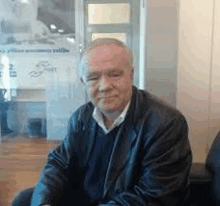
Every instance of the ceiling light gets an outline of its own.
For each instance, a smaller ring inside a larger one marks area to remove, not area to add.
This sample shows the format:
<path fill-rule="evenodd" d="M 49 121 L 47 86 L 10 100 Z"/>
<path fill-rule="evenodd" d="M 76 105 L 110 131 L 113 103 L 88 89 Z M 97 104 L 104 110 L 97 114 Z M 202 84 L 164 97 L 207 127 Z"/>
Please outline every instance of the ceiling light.
<path fill-rule="evenodd" d="M 59 29 L 58 32 L 63 33 L 64 31 L 64 29 Z"/>
<path fill-rule="evenodd" d="M 57 27 L 53 24 L 51 24 L 50 27 L 51 29 L 55 30 Z"/>

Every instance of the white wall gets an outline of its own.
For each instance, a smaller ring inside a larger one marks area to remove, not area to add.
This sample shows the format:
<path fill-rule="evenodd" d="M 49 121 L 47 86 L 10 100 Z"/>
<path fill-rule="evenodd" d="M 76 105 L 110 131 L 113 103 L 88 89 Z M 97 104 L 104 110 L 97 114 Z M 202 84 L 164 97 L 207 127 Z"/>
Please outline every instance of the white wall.
<path fill-rule="evenodd" d="M 193 162 L 204 162 L 210 146 L 213 140 L 215 135 L 220 128 L 220 111 L 219 107 L 220 99 L 220 85 L 219 81 L 220 73 L 220 62 L 219 58 L 220 46 L 220 29 L 219 25 L 220 21 L 220 2 L 217 0 L 204 1 L 198 0 L 180 0 L 179 15 L 179 37 L 178 60 L 178 79 L 177 106 L 183 113 L 186 117 L 189 125 L 189 136 L 193 152 Z M 212 35 L 214 30 L 214 40 Z"/>
<path fill-rule="evenodd" d="M 210 106 L 209 114 L 210 122 L 210 128 L 209 130 L 210 132 L 208 136 L 208 147 L 210 148 L 212 142 L 213 142 L 214 138 L 219 130 L 220 130 L 220 57 L 219 59 L 220 51 L 220 2 L 219 0 L 215 0 L 214 3 L 214 8 L 215 8 L 214 12 L 214 16 L 213 23 L 214 21 L 213 36 L 213 45 L 212 60 L 211 65 L 212 63 L 211 72 L 211 77 Z"/>

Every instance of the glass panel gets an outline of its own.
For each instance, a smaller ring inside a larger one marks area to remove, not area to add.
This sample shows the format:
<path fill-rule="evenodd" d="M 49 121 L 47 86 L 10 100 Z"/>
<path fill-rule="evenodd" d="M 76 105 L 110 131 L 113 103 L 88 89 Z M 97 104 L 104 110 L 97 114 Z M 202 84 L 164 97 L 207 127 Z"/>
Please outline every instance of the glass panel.
<path fill-rule="evenodd" d="M 51 139 L 61 139 L 65 137 L 68 120 L 73 111 L 86 101 L 86 95 L 79 79 L 78 80 L 75 64 L 76 59 L 71 56 L 77 56 L 78 54 L 75 42 L 75 0 L 0 0 L 0 106 L 0 141 L 5 139 L 9 136 L 25 139 L 36 137 L 38 139 L 46 138 Z M 64 58 L 66 60 L 59 61 Z"/>
<path fill-rule="evenodd" d="M 81 104 L 85 103 L 85 95 L 84 88 L 77 75 L 76 65 L 75 60 L 71 56 L 77 56 L 77 51 L 73 49 L 70 56 L 64 54 L 58 54 L 53 57 L 45 57 L 41 55 L 33 56 L 31 54 L 17 55 L 15 53 L 15 59 L 11 56 L 0 56 L 0 69 L 1 73 L 0 82 L 0 121 L 0 141 L 3 136 L 6 140 L 8 135 L 22 137 L 27 136 L 25 137 L 36 138 L 61 139 L 65 137 L 68 120 L 73 111 L 78 108 Z"/>
<path fill-rule="evenodd" d="M 110 24 L 129 23 L 130 21 L 130 5 L 128 4 L 89 4 L 88 7 L 88 20 L 89 24 Z"/>
<path fill-rule="evenodd" d="M 92 36 L 92 40 L 94 40 L 98 38 L 102 38 L 106 37 L 111 38 L 115 38 L 119 40 L 124 42 L 125 44 L 127 40 L 126 37 L 126 33 L 93 33 Z"/>

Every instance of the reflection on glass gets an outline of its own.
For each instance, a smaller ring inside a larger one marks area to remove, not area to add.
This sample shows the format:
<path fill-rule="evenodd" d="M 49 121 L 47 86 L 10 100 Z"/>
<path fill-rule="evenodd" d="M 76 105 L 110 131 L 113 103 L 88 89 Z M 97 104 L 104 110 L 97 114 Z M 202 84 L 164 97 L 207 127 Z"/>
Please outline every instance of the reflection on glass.
<path fill-rule="evenodd" d="M 63 42 L 69 43 L 65 39 L 71 37 L 72 39 L 75 35 L 75 25 L 74 0 L 0 0 L 0 45 L 7 45 L 11 44 L 16 45 L 25 45 L 46 44 L 50 45 L 59 44 L 63 45 Z"/>
<path fill-rule="evenodd" d="M 126 33 L 93 33 L 92 36 L 92 40 L 94 40 L 98 38 L 107 38 L 105 37 L 110 38 L 115 38 L 125 43 L 126 43 L 127 39 L 126 41 Z"/>
<path fill-rule="evenodd" d="M 130 19 L 130 5 L 128 4 L 119 4 L 114 3 L 116 4 L 89 4 L 88 7 L 88 20 L 89 24 L 114 24 L 125 23 L 129 23 Z"/>

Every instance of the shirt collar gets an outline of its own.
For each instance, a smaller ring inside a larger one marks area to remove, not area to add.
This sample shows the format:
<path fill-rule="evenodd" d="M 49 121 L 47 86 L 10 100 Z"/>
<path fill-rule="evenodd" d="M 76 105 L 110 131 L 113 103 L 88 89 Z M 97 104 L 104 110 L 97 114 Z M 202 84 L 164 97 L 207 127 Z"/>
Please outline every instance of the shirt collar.
<path fill-rule="evenodd" d="M 126 115 L 131 101 L 130 100 L 122 112 L 115 120 L 111 127 L 108 130 L 106 127 L 104 123 L 103 115 L 102 114 L 98 108 L 96 106 L 93 112 L 93 117 L 101 128 L 103 129 L 106 134 L 110 132 L 112 130 L 117 126 L 121 124 L 124 120 Z"/>

